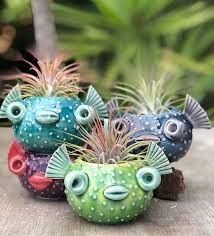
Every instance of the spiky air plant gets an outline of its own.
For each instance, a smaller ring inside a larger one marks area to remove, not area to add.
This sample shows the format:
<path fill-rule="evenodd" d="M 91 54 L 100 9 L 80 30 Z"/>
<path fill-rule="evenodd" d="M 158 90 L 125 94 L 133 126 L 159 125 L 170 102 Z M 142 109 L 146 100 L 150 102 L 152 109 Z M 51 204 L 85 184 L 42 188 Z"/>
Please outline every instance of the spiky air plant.
<path fill-rule="evenodd" d="M 96 120 L 92 133 L 87 132 L 85 129 L 82 129 L 82 138 L 88 147 L 79 147 L 72 145 L 67 145 L 75 149 L 68 154 L 65 143 L 55 151 L 50 160 L 46 172 L 46 177 L 54 179 L 64 179 L 64 183 L 66 188 L 65 192 L 69 203 L 77 214 L 86 219 L 97 223 L 112 224 L 129 221 L 136 217 L 147 209 L 150 203 L 152 196 L 152 192 L 160 183 L 162 174 L 167 174 L 171 173 L 171 169 L 170 164 L 163 151 L 156 144 L 152 143 L 146 152 L 137 154 L 130 154 L 131 150 L 143 144 L 138 142 L 128 147 L 130 133 L 123 135 L 117 132 L 120 130 L 119 125 L 116 131 L 109 121 L 109 126 L 104 128 L 99 120 Z M 71 161 L 69 157 L 70 155 L 79 157 L 75 161 Z"/>
<path fill-rule="evenodd" d="M 120 109 L 115 101 L 117 99 L 121 101 L 121 107 L 126 109 L 126 114 L 121 117 L 119 113 L 115 116 L 116 122 L 122 123 L 126 127 L 123 132 L 134 131 L 131 137 L 132 142 L 141 141 L 143 142 L 148 141 L 156 142 L 164 151 L 170 162 L 177 161 L 187 153 L 192 141 L 192 128 L 203 128 L 207 129 L 211 128 L 211 124 L 207 115 L 203 108 L 191 96 L 187 95 L 186 98 L 183 113 L 176 104 L 180 101 L 175 99 L 177 89 L 175 84 L 173 84 L 173 80 L 170 82 L 164 77 L 150 81 L 146 80 L 142 77 L 139 77 L 138 84 L 134 85 L 125 85 L 123 84 L 117 87 L 119 91 L 116 95 L 115 99 L 108 103 L 108 109 L 116 111 Z M 141 148 L 136 152 L 142 152 Z"/>
<path fill-rule="evenodd" d="M 22 92 L 23 97 L 43 96 L 50 97 L 68 97 L 66 98 L 77 96 L 80 91 L 79 84 L 78 86 L 79 80 L 79 75 L 77 72 L 79 65 L 76 63 L 74 63 L 64 67 L 62 67 L 63 59 L 62 55 L 51 62 L 47 61 L 42 61 L 38 60 L 39 69 L 34 65 L 27 61 L 31 66 L 31 70 L 35 71 L 37 76 L 27 73 L 21 73 L 18 77 L 25 83 L 19 86 Z"/>
<path fill-rule="evenodd" d="M 120 102 L 121 104 L 120 108 L 125 109 L 138 115 L 141 114 L 157 114 L 165 112 L 169 112 L 171 106 L 177 103 L 181 100 L 176 97 L 177 95 L 176 93 L 177 89 L 172 83 L 167 75 L 162 75 L 159 80 L 155 79 L 150 81 L 143 76 L 139 75 L 138 83 L 136 84 L 119 83 L 116 87 L 118 92 L 114 94 Z"/>
<path fill-rule="evenodd" d="M 8 94 L 2 104 L 0 111 L 0 118 L 7 118 L 12 121 L 15 138 L 19 141 L 12 144 L 8 156 L 8 164 L 10 171 L 19 176 L 22 183 L 27 190 L 38 197 L 56 199 L 61 197 L 64 193 L 63 183 L 57 191 L 56 182 L 46 178 L 44 175 L 50 155 L 59 147 L 58 141 L 72 143 L 81 145 L 84 143 L 77 137 L 80 137 L 79 128 L 80 125 L 89 130 L 90 124 L 95 118 L 95 114 L 99 115 L 101 119 L 108 117 L 106 107 L 101 98 L 94 88 L 90 85 L 85 100 L 81 101 L 77 93 L 81 90 L 78 86 L 79 77 L 76 73 L 77 67 L 77 63 L 63 67 L 62 64 L 62 58 L 56 58 L 55 60 L 46 62 L 38 60 L 38 67 L 28 62 L 32 67 L 33 74 L 27 73 L 22 73 L 18 76 L 23 83 L 14 87 Z"/>

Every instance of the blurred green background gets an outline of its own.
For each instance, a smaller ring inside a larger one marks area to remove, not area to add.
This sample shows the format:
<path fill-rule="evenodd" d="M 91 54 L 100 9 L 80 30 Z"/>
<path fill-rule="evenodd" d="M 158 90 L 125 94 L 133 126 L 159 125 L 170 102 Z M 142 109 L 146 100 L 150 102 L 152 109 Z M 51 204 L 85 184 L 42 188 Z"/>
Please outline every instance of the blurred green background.
<path fill-rule="evenodd" d="M 56 28 L 59 48 L 66 51 L 81 62 L 82 81 L 94 84 L 101 94 L 105 97 L 109 96 L 117 81 L 132 83 L 136 80 L 135 71 L 140 69 L 149 79 L 155 70 L 157 77 L 160 70 L 169 73 L 172 78 L 178 78 L 178 86 L 196 98 L 206 109 L 211 117 L 214 117 L 214 10 L 213 1 L 209 0 L 203 1 L 179 0 L 76 0 L 60 0 L 51 2 L 51 11 L 54 17 Z M 24 48 L 32 48 L 35 44 L 32 13 L 30 0 L 5 0 L 0 2 L 0 73 L 7 70 L 4 59 L 12 59 L 18 50 Z"/>

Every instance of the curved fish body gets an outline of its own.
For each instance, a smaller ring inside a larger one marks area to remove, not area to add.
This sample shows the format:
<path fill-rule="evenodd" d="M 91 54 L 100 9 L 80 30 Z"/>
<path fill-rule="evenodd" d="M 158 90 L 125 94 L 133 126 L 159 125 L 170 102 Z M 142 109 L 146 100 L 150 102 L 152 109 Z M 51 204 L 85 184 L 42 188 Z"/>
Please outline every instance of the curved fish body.
<path fill-rule="evenodd" d="M 161 181 L 161 175 L 171 173 L 171 167 L 167 158 L 158 145 L 152 143 L 149 147 L 147 155 L 144 159 L 113 164 L 103 164 L 86 162 L 78 159 L 73 162 L 70 159 L 65 145 L 63 145 L 56 150 L 51 158 L 46 171 L 46 177 L 54 179 L 64 179 L 66 197 L 69 203 L 77 214 L 89 221 L 105 224 L 113 224 L 127 222 L 135 218 L 142 213 L 149 207 L 153 193 L 151 192 L 158 187 Z"/>
<path fill-rule="evenodd" d="M 164 113 L 156 115 L 157 116 L 151 115 L 133 115 L 129 114 L 125 115 L 122 119 L 126 120 L 129 127 L 129 132 L 133 132 L 133 135 L 131 137 L 131 143 L 136 141 L 149 142 L 153 141 L 159 145 L 165 153 L 168 158 L 170 162 L 176 161 L 185 155 L 189 149 L 191 145 L 192 141 L 192 132 L 193 126 L 180 111 L 175 110 L 169 113 Z M 169 125 L 173 126 L 177 124 L 177 129 L 183 129 L 176 132 L 178 134 L 170 136 L 167 132 L 167 130 Z M 142 151 L 141 149 L 134 151 L 138 152 Z"/>
<path fill-rule="evenodd" d="M 192 141 L 192 133 L 193 129 L 197 128 L 201 128 L 208 129 L 212 127 L 208 117 L 204 109 L 200 105 L 200 104 L 187 94 L 184 110 L 182 111 L 174 107 L 172 107 L 166 112 L 155 114 L 141 114 L 137 115 L 128 113 L 124 114 L 119 114 L 119 116 L 117 112 L 114 112 L 118 110 L 117 104 L 114 99 L 110 101 L 107 105 L 109 110 L 109 113 L 114 115 L 115 119 L 114 124 L 116 126 L 121 125 L 119 132 L 125 134 L 128 132 L 132 132 L 133 134 L 131 137 L 130 144 L 136 141 L 149 142 L 153 141 L 159 145 L 165 153 L 168 158 L 170 162 L 176 161 L 183 157 L 188 151 L 191 145 Z M 142 151 L 142 149 L 136 150 L 135 149 L 136 153 Z M 119 130 L 115 128 L 116 132 Z M 146 147 L 142 145 L 142 148 Z"/>
<path fill-rule="evenodd" d="M 71 99 L 59 98 L 52 97 L 48 98 L 42 97 L 31 97 L 31 98 L 23 100 L 23 104 L 26 108 L 26 112 L 22 120 L 13 126 L 14 133 L 16 138 L 23 147 L 27 150 L 37 153 L 51 153 L 58 148 L 60 142 L 67 142 L 79 144 L 80 142 L 75 136 L 79 136 L 78 127 L 78 123 L 75 117 L 74 113 L 77 108 L 81 105 L 80 99 L 76 97 Z M 75 135 L 73 136 L 69 135 L 70 134 Z"/>
<path fill-rule="evenodd" d="M 56 200 L 65 198 L 64 187 L 64 182 L 61 180 L 53 180 L 49 178 L 45 177 L 45 172 L 49 161 L 52 155 L 48 154 L 35 154 L 31 152 L 26 152 L 18 142 L 15 139 L 11 144 L 8 155 L 8 167 L 11 172 L 18 176 L 20 181 L 25 189 L 29 192 L 34 196 L 39 198 L 50 199 Z"/>
<path fill-rule="evenodd" d="M 40 153 L 51 154 L 64 142 L 75 144 L 80 144 L 80 140 L 79 125 L 82 125 L 85 129 L 89 129 L 90 124 L 95 118 L 95 112 L 102 118 L 109 116 L 104 103 L 101 98 L 94 88 L 90 85 L 85 101 L 81 102 L 79 98 L 75 96 L 71 98 L 59 97 L 31 97 L 23 100 L 19 86 L 17 84 L 10 92 L 5 99 L 0 110 L 0 118 L 7 118 L 12 120 L 15 137 L 24 148 L 26 150 L 33 152 Z"/>

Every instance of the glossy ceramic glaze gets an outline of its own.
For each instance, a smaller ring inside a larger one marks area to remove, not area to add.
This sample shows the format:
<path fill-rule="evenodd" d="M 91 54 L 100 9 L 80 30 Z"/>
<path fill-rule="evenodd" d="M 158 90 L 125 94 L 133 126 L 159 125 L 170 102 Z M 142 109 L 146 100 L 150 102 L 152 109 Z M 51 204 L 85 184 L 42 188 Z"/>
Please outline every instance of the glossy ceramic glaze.
<path fill-rule="evenodd" d="M 34 196 L 39 198 L 50 199 L 56 200 L 65 198 L 65 196 L 64 189 L 65 191 L 64 182 L 61 180 L 52 180 L 48 178 L 45 177 L 45 172 L 49 161 L 51 156 L 49 155 L 41 154 L 37 154 L 29 153 L 30 152 L 26 153 L 27 158 L 26 165 L 26 170 L 24 174 L 20 176 L 19 175 L 19 179 L 25 189 L 29 192 Z"/>
<path fill-rule="evenodd" d="M 74 113 L 81 103 L 80 99 L 76 97 L 71 99 L 67 99 L 62 97 L 32 97 L 21 101 L 26 108 L 26 110 L 23 119 L 19 122 L 15 123 L 13 126 L 15 136 L 19 141 L 22 146 L 27 150 L 39 153 L 53 153 L 62 142 L 69 142 L 78 144 L 81 142 L 69 134 L 79 136 L 78 127 L 79 127 L 75 117 Z M 54 114 L 56 117 L 55 119 Z"/>
<path fill-rule="evenodd" d="M 192 132 L 193 126 L 182 112 L 176 109 L 174 109 L 167 113 L 162 113 L 155 115 L 137 115 L 127 114 L 122 118 L 118 120 L 127 120 L 128 130 L 134 133 L 131 137 L 132 140 L 153 141 L 157 143 L 164 151 L 170 162 L 176 161 L 180 158 L 184 156 L 189 149 L 192 141 Z M 177 134 L 173 135 L 168 134 L 166 127 L 169 121 L 175 122 L 181 126 L 177 125 Z M 135 152 L 140 151 L 139 149 Z M 133 131 L 136 130 L 136 132 Z"/>
<path fill-rule="evenodd" d="M 18 142 L 15 139 L 11 144 L 8 154 L 8 168 L 13 174 L 17 175 L 24 188 L 34 196 L 40 198 L 51 199 L 55 200 L 65 198 L 64 189 L 64 182 L 61 180 L 54 180 L 45 177 L 45 172 L 49 161 L 52 155 L 48 154 L 35 154 L 31 152 L 26 152 Z"/>
<path fill-rule="evenodd" d="M 83 172 L 88 176 L 89 182 L 88 186 L 84 193 L 80 195 L 75 195 L 73 192 L 66 189 L 66 194 L 68 202 L 79 215 L 88 220 L 98 223 L 114 224 L 116 223 L 129 221 L 135 218 L 146 210 L 150 203 L 152 196 L 152 191 L 145 191 L 139 184 L 136 177 L 136 174 L 139 169 L 144 166 L 143 162 L 132 162 L 119 165 L 115 164 L 102 165 L 96 164 L 92 164 L 80 161 L 76 161 L 70 168 L 68 172 L 77 171 Z M 119 197 L 120 195 L 125 194 L 125 189 L 128 195 L 116 200 L 111 199 L 110 193 Z M 111 187 L 116 186 L 115 190 Z"/>
<path fill-rule="evenodd" d="M 78 159 L 71 161 L 67 150 L 64 144 L 55 151 L 50 160 L 47 168 L 45 176 L 54 179 L 64 179 L 65 191 L 68 201 L 78 215 L 88 220 L 96 223 L 113 224 L 130 221 L 146 210 L 150 203 L 152 196 L 152 191 L 160 185 L 161 179 L 161 175 L 171 173 L 171 167 L 169 161 L 163 151 L 158 145 L 151 143 L 145 156 L 138 160 L 126 161 L 111 164 L 107 162 L 102 164 L 98 163 L 91 163 Z"/>

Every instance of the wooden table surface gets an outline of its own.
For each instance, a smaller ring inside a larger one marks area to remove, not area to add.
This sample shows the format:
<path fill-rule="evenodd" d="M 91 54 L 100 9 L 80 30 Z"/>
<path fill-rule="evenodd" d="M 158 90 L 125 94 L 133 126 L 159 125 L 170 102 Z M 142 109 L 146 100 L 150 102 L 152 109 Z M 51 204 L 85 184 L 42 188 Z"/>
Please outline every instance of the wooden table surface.
<path fill-rule="evenodd" d="M 145 214 L 131 223 L 114 226 L 103 225 L 99 225 L 85 221 L 74 214 L 65 200 L 59 202 L 34 199 L 21 187 L 17 177 L 10 173 L 7 168 L 6 159 L 8 146 L 12 136 L 12 131 L 8 128 L 0 128 L 0 152 L 1 156 L 0 163 L 0 236 L 12 235 L 29 236 L 34 235 L 38 236 L 49 235 L 53 236 L 58 235 L 75 235 L 79 236 L 84 235 L 121 235 L 125 236 L 130 235 L 195 235 L 214 235 L 214 129 L 210 130 L 197 130 L 194 134 L 194 141 L 190 151 L 185 158 L 174 165 L 177 168 L 182 170 L 185 176 L 185 180 L 186 188 L 185 193 L 180 195 L 180 199 L 176 202 L 153 199 L 151 207 Z"/>

